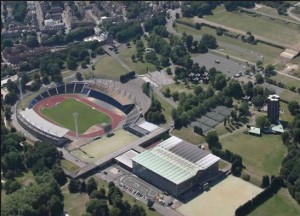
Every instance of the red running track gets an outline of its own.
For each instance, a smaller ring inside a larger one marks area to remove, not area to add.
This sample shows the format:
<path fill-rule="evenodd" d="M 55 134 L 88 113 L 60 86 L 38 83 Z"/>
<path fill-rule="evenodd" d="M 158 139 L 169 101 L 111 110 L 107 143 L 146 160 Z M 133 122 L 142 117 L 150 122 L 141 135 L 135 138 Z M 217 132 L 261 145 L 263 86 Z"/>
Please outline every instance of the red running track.
<path fill-rule="evenodd" d="M 87 99 L 82 97 L 79 95 L 71 94 L 67 94 L 69 95 L 57 95 L 46 98 L 39 102 L 33 107 L 34 111 L 38 113 L 40 116 L 57 125 L 57 123 L 49 118 L 45 116 L 41 113 L 41 109 L 50 107 L 54 106 L 58 103 L 62 102 L 68 98 L 73 98 L 78 100 L 93 107 L 99 111 L 104 113 L 110 117 L 111 119 L 111 123 L 112 129 L 114 129 L 119 125 L 121 121 L 125 119 L 125 117 L 119 115 L 112 111 L 106 109 L 94 103 Z M 102 127 L 98 127 L 99 129 L 95 131 L 88 133 L 79 135 L 80 138 L 92 138 L 98 136 L 104 135 L 104 131 Z M 66 134 L 75 138 L 76 137 L 76 133 L 74 131 L 70 131 Z"/>

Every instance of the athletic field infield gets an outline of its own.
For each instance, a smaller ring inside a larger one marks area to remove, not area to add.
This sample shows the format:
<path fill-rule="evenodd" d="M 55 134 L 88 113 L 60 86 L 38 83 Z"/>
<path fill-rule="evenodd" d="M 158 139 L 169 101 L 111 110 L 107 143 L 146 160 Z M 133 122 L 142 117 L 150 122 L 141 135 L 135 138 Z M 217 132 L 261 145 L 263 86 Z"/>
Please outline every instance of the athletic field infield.
<path fill-rule="evenodd" d="M 78 113 L 78 132 L 83 133 L 88 130 L 92 126 L 98 124 L 106 123 L 110 123 L 111 121 L 110 117 L 104 113 L 99 111 L 92 107 L 83 103 L 72 98 L 69 98 L 58 104 L 54 106 L 47 108 L 42 108 L 41 113 L 48 118 L 52 120 L 59 125 L 68 129 L 75 132 L 75 127 L 73 115 L 74 111 Z"/>

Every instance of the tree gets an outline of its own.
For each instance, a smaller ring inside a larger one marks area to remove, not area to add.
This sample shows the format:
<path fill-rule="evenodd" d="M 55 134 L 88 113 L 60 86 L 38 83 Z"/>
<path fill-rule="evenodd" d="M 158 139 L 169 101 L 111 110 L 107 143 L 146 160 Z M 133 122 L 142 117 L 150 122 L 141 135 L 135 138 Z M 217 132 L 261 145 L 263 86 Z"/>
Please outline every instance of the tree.
<path fill-rule="evenodd" d="M 62 186 L 63 185 L 67 182 L 67 179 L 65 174 L 62 168 L 61 167 L 57 167 L 53 169 L 52 172 L 52 173 L 54 177 L 58 183 L 58 184 Z"/>
<path fill-rule="evenodd" d="M 93 177 L 89 179 L 86 186 L 88 187 L 86 187 L 88 195 L 90 195 L 90 194 L 93 190 L 97 190 L 97 184 L 94 178 Z"/>
<path fill-rule="evenodd" d="M 134 63 L 135 61 L 135 56 L 136 55 L 132 54 L 131 59 Z"/>
<path fill-rule="evenodd" d="M 265 71 L 265 75 L 268 76 L 272 76 L 276 74 L 275 69 L 275 67 L 274 66 L 269 64 L 269 65 L 266 66 Z"/>
<path fill-rule="evenodd" d="M 262 96 L 261 95 L 257 95 L 253 97 L 252 100 L 251 100 L 255 107 L 259 107 L 263 106 L 264 102 L 264 100 Z"/>
<path fill-rule="evenodd" d="M 240 116 L 247 116 L 249 113 L 249 107 L 247 102 L 243 101 L 242 102 L 239 108 L 239 112 Z"/>
<path fill-rule="evenodd" d="M 227 122 L 227 118 L 225 118 L 224 121 L 224 125 L 226 128 Z"/>
<path fill-rule="evenodd" d="M 98 190 L 93 190 L 90 194 L 90 199 L 105 199 L 105 195 L 104 197 L 103 194 Z"/>
<path fill-rule="evenodd" d="M 191 48 L 193 44 L 193 36 L 191 35 L 187 35 L 185 39 L 185 42 L 188 50 L 191 50 Z"/>
<path fill-rule="evenodd" d="M 263 77 L 260 73 L 256 73 L 255 76 L 257 83 L 261 84 L 262 83 L 264 82 L 264 78 Z"/>
<path fill-rule="evenodd" d="M 257 127 L 262 128 L 266 128 L 270 127 L 271 124 L 268 118 L 269 117 L 263 116 L 259 116 L 257 117 L 256 118 L 256 123 Z"/>
<path fill-rule="evenodd" d="M 172 97 L 174 101 L 178 101 L 179 99 L 179 93 L 176 91 L 172 93 Z"/>
<path fill-rule="evenodd" d="M 12 47 L 13 45 L 13 41 L 9 39 L 5 39 L 4 41 L 3 39 L 3 48 L 8 47 Z"/>
<path fill-rule="evenodd" d="M 75 57 L 70 57 L 72 56 L 68 57 L 66 61 L 68 69 L 73 70 L 75 70 L 78 66 L 74 58 Z"/>
<path fill-rule="evenodd" d="M 165 97 L 170 98 L 171 95 L 169 87 L 167 87 L 164 91 L 163 93 Z"/>
<path fill-rule="evenodd" d="M 268 175 L 265 175 L 264 177 L 263 175 L 261 187 L 263 188 L 267 188 L 270 184 L 270 180 Z"/>
<path fill-rule="evenodd" d="M 54 195 L 52 195 L 49 201 L 49 206 L 51 214 L 52 215 L 61 215 L 63 212 L 64 205 L 62 201 L 58 196 Z"/>
<path fill-rule="evenodd" d="M 209 149 L 212 149 L 214 147 L 220 149 L 223 147 L 220 145 L 218 136 L 216 132 L 217 131 L 211 131 L 209 132 L 208 133 L 205 139 L 206 139 L 207 144 L 208 142 Z"/>
<path fill-rule="evenodd" d="M 71 179 L 69 183 L 68 188 L 70 193 L 77 193 L 79 188 L 80 182 L 80 181 L 75 179 Z"/>
<path fill-rule="evenodd" d="M 300 107 L 299 103 L 296 101 L 290 101 L 288 105 L 288 108 L 289 112 L 293 115 L 297 115 L 295 114 L 299 111 Z"/>
<path fill-rule="evenodd" d="M 215 37 L 211 35 L 207 34 L 203 34 L 202 38 L 201 39 L 200 44 L 202 44 L 206 46 L 207 48 L 214 49 L 217 47 L 217 42 Z"/>
<path fill-rule="evenodd" d="M 144 208 L 135 204 L 134 204 L 131 209 L 130 211 L 130 215 L 133 216 L 146 216 L 146 214 Z"/>
<path fill-rule="evenodd" d="M 104 200 L 90 199 L 89 202 L 86 203 L 86 211 L 92 216 L 108 216 L 109 214 L 109 210 L 106 201 Z"/>
<path fill-rule="evenodd" d="M 224 75 L 220 73 L 219 73 L 217 74 L 216 74 L 213 84 L 214 88 L 217 90 L 221 90 L 225 87 L 227 83 L 225 75 Z"/>
<path fill-rule="evenodd" d="M 154 201 L 150 199 L 149 198 L 147 202 L 147 206 L 150 210 L 151 209 L 154 203 Z"/>
<path fill-rule="evenodd" d="M 200 135 L 204 134 L 203 133 L 203 129 L 201 127 L 195 126 L 194 127 L 194 132 Z"/>
<path fill-rule="evenodd" d="M 39 43 L 36 37 L 31 35 L 29 35 L 28 37 L 27 35 L 26 41 L 26 45 L 31 48 L 37 47 L 39 44 Z"/>
<path fill-rule="evenodd" d="M 80 72 L 76 72 L 76 79 L 79 81 L 83 80 L 82 79 L 82 74 Z"/>
<path fill-rule="evenodd" d="M 168 75 L 172 75 L 172 73 L 171 68 L 167 68 L 166 71 L 166 72 Z M 163 63 L 162 62 L 162 64 L 163 64 Z"/>

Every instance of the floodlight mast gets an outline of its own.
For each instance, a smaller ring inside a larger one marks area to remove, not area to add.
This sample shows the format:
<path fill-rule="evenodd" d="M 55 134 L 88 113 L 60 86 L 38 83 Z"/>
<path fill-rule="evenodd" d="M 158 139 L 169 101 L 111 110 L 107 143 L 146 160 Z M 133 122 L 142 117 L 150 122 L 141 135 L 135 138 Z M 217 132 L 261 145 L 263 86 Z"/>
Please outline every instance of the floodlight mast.
<path fill-rule="evenodd" d="M 21 79 L 22 79 L 20 76 L 19 80 L 20 92 L 20 99 L 23 100 L 23 94 L 22 90 Z"/>
<path fill-rule="evenodd" d="M 78 130 L 78 122 L 77 121 L 78 117 L 78 113 L 76 112 L 74 112 L 73 115 L 75 125 L 76 135 L 76 139 L 80 138 L 79 137 Z"/>

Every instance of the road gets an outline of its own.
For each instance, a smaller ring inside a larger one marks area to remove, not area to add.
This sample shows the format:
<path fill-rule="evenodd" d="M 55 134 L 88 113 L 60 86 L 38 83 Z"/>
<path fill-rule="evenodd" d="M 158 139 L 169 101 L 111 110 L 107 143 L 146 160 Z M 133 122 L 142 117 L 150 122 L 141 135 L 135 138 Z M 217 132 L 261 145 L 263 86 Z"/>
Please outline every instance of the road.
<path fill-rule="evenodd" d="M 292 9 L 293 10 L 295 6 L 300 6 L 300 2 L 299 2 L 293 6 L 289 7 L 287 10 L 287 12 L 288 16 L 289 16 L 294 19 L 298 21 L 299 22 L 300 22 L 300 18 L 294 14 L 292 13 Z"/>

